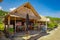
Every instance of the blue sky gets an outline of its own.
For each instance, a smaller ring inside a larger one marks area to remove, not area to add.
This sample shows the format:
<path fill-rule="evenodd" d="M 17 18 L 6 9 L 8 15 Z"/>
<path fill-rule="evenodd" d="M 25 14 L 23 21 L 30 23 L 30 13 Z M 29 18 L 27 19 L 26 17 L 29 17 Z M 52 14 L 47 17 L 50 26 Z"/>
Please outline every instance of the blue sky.
<path fill-rule="evenodd" d="M 60 17 L 60 0 L 3 0 L 0 4 L 0 9 L 2 9 L 6 11 L 10 11 L 11 9 L 15 9 L 16 8 L 27 2 L 31 2 L 30 3 L 40 15 L 46 16 L 59 17 Z"/>

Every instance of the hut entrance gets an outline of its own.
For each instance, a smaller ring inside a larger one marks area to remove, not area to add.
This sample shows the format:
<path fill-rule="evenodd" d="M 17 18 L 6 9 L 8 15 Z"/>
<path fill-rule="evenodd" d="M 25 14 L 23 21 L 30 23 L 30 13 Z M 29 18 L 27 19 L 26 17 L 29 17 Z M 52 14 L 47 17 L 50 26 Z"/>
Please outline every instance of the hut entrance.
<path fill-rule="evenodd" d="M 33 21 L 29 21 L 29 25 L 30 26 L 26 27 L 26 22 L 23 20 L 16 20 L 16 25 L 15 24 L 15 20 L 10 20 L 10 25 L 13 25 L 13 28 L 17 33 L 18 32 L 25 31 L 27 27 L 29 31 L 30 30 L 33 30 L 34 24 L 34 22 Z M 15 26 L 16 26 L 16 30 L 15 30 Z"/>
<path fill-rule="evenodd" d="M 23 20 L 16 20 L 16 24 L 15 25 L 15 20 L 10 20 L 10 25 L 13 25 L 13 29 L 17 32 L 19 32 L 25 30 L 24 25 L 24 24 Z M 15 28 L 16 26 L 16 30 Z"/>

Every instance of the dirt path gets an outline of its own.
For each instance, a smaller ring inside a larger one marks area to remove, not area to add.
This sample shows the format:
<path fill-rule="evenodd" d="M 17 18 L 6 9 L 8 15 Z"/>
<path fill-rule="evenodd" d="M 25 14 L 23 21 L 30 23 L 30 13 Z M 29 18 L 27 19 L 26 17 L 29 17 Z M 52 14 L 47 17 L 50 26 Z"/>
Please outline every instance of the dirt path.
<path fill-rule="evenodd" d="M 60 26 L 56 29 L 51 31 L 49 35 L 38 38 L 38 40 L 60 40 Z"/>

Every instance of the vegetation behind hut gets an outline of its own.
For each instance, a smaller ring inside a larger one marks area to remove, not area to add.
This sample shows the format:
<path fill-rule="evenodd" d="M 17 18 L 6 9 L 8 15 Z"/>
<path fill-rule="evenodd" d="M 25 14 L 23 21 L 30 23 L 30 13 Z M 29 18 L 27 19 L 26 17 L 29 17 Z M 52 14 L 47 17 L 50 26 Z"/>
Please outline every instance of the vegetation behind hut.
<path fill-rule="evenodd" d="M 7 13 L 8 15 L 8 12 L 1 10 L 0 11 L 0 25 L 2 22 L 3 18 Z"/>
<path fill-rule="evenodd" d="M 0 30 L 3 30 L 3 25 L 4 27 L 3 23 L 3 19 L 6 14 L 8 14 L 8 12 L 1 10 L 0 11 Z"/>
<path fill-rule="evenodd" d="M 60 22 L 60 18 L 54 17 L 47 16 L 47 18 L 50 18 L 51 22 L 47 25 L 49 26 L 47 27 L 52 29 L 57 27 Z"/>

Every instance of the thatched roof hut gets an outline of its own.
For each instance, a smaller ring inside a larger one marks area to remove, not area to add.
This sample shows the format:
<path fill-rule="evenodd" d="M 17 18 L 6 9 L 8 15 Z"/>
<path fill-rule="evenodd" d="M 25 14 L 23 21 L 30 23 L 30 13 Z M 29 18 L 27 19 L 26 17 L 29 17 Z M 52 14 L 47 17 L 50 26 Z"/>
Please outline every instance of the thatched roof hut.
<path fill-rule="evenodd" d="M 40 16 L 39 15 L 31 5 L 28 1 L 27 3 L 24 4 L 11 12 L 7 15 L 6 16 L 6 17 L 10 16 L 15 17 L 26 18 L 26 14 L 29 14 L 29 18 L 32 19 L 40 19 Z"/>
<path fill-rule="evenodd" d="M 39 16 L 39 15 L 32 6 L 29 2 L 28 2 L 24 4 L 14 10 L 10 12 L 8 12 L 10 13 L 5 16 L 5 21 L 4 19 L 5 23 L 6 24 L 10 24 L 11 19 L 12 20 L 16 20 L 14 21 L 18 20 L 21 20 L 26 21 L 26 14 L 30 15 L 29 16 L 30 21 L 34 21 L 32 22 L 37 21 L 39 21 L 37 20 L 42 18 Z"/>

